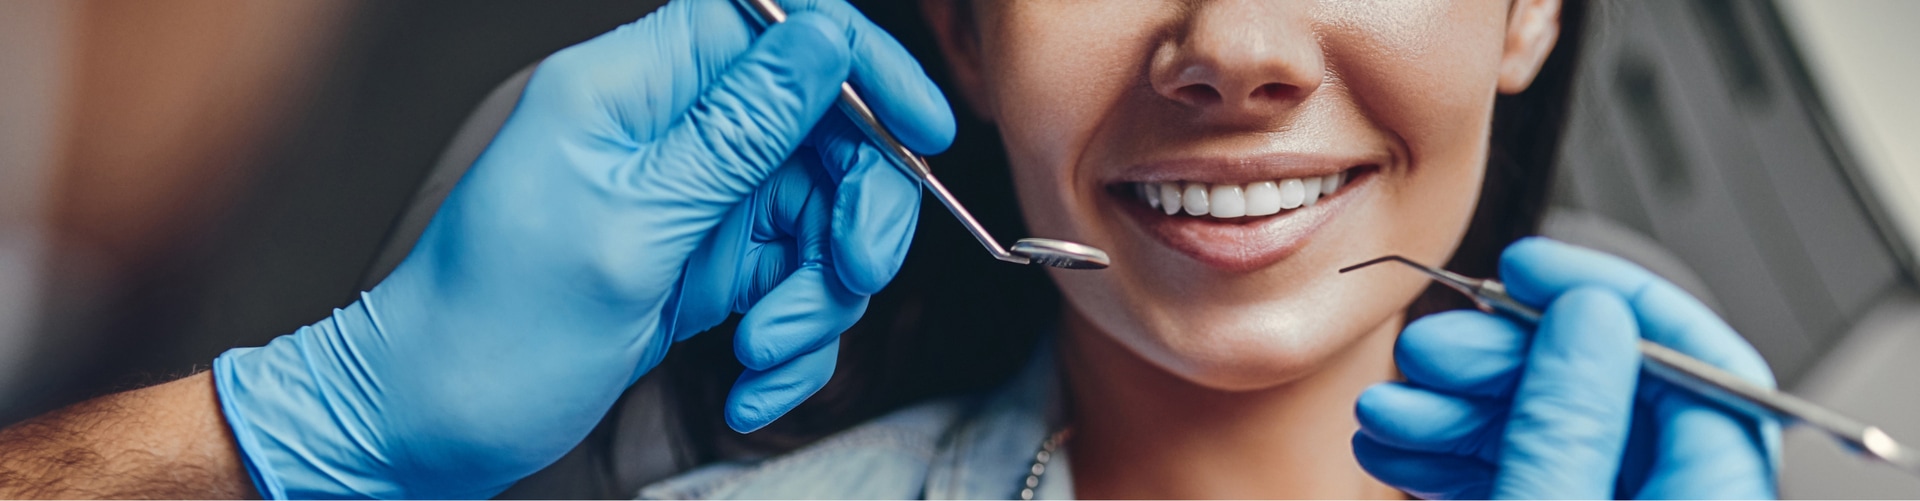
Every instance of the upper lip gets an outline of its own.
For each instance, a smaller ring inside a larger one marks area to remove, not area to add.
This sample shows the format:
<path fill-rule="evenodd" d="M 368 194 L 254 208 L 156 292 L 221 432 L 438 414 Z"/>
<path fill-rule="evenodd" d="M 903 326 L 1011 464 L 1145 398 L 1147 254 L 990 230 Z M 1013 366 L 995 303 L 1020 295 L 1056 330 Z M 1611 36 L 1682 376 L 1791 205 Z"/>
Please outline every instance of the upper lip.
<path fill-rule="evenodd" d="M 1386 159 L 1341 155 L 1289 153 L 1278 153 L 1250 156 L 1191 157 L 1142 163 L 1122 169 L 1108 183 L 1147 182 L 1199 182 L 1213 184 L 1242 184 L 1255 182 L 1329 175 L 1354 167 L 1383 164 Z"/>

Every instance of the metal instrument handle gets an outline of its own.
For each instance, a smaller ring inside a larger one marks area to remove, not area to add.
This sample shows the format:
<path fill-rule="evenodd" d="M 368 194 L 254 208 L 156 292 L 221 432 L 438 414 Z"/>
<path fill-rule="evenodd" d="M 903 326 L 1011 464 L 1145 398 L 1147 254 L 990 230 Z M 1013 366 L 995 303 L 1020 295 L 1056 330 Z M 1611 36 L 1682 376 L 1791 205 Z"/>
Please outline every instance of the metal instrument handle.
<path fill-rule="evenodd" d="M 1030 258 L 1014 254 L 999 244 L 977 220 L 934 175 L 924 158 L 910 150 L 889 131 L 850 83 L 842 82 L 840 90 L 838 106 L 868 136 L 884 147 L 893 163 L 916 177 L 934 196 L 996 259 L 1021 264 L 1030 264 Z M 786 21 L 787 13 L 773 0 L 744 0 L 756 13 L 762 22 L 768 26 Z"/>

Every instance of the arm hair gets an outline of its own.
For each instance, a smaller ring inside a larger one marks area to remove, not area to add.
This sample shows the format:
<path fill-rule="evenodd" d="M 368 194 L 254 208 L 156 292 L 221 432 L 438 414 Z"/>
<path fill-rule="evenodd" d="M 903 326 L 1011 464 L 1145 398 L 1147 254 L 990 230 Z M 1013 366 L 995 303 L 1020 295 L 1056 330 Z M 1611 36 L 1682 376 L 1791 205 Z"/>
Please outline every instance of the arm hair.
<path fill-rule="evenodd" d="M 221 412 L 210 372 L 204 372 L 170 382 L 82 402 L 17 424 L 0 431 L 0 499 L 53 498 L 171 498 L 175 499 L 258 498 L 240 459 L 238 448 Z"/>

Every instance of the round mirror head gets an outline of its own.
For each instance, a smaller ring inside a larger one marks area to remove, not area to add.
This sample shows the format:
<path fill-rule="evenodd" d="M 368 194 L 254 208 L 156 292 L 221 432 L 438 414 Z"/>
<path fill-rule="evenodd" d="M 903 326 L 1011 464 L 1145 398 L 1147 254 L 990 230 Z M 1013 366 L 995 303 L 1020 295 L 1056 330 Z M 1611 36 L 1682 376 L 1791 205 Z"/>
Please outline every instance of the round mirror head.
<path fill-rule="evenodd" d="M 1109 257 L 1104 251 L 1087 245 L 1042 238 L 1027 238 L 1015 242 L 1008 251 L 1013 254 L 1028 258 L 1031 263 L 1066 269 L 1104 269 L 1110 265 Z"/>

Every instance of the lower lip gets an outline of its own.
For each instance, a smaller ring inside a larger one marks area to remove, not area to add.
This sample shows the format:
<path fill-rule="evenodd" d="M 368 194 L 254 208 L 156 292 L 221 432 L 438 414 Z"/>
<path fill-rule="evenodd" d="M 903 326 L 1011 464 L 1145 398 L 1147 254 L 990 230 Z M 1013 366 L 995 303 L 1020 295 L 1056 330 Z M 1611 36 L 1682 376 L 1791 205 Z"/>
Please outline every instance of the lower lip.
<path fill-rule="evenodd" d="M 1222 219 L 1203 216 L 1169 215 L 1131 196 L 1132 190 L 1115 190 L 1121 193 L 1112 193 L 1127 214 L 1147 233 L 1164 245 L 1212 268 L 1227 272 L 1243 273 L 1262 269 L 1288 257 L 1305 245 L 1310 237 L 1369 185 L 1377 168 L 1356 168 L 1348 172 L 1348 179 L 1339 192 L 1319 200 L 1316 204 L 1265 216 Z"/>

